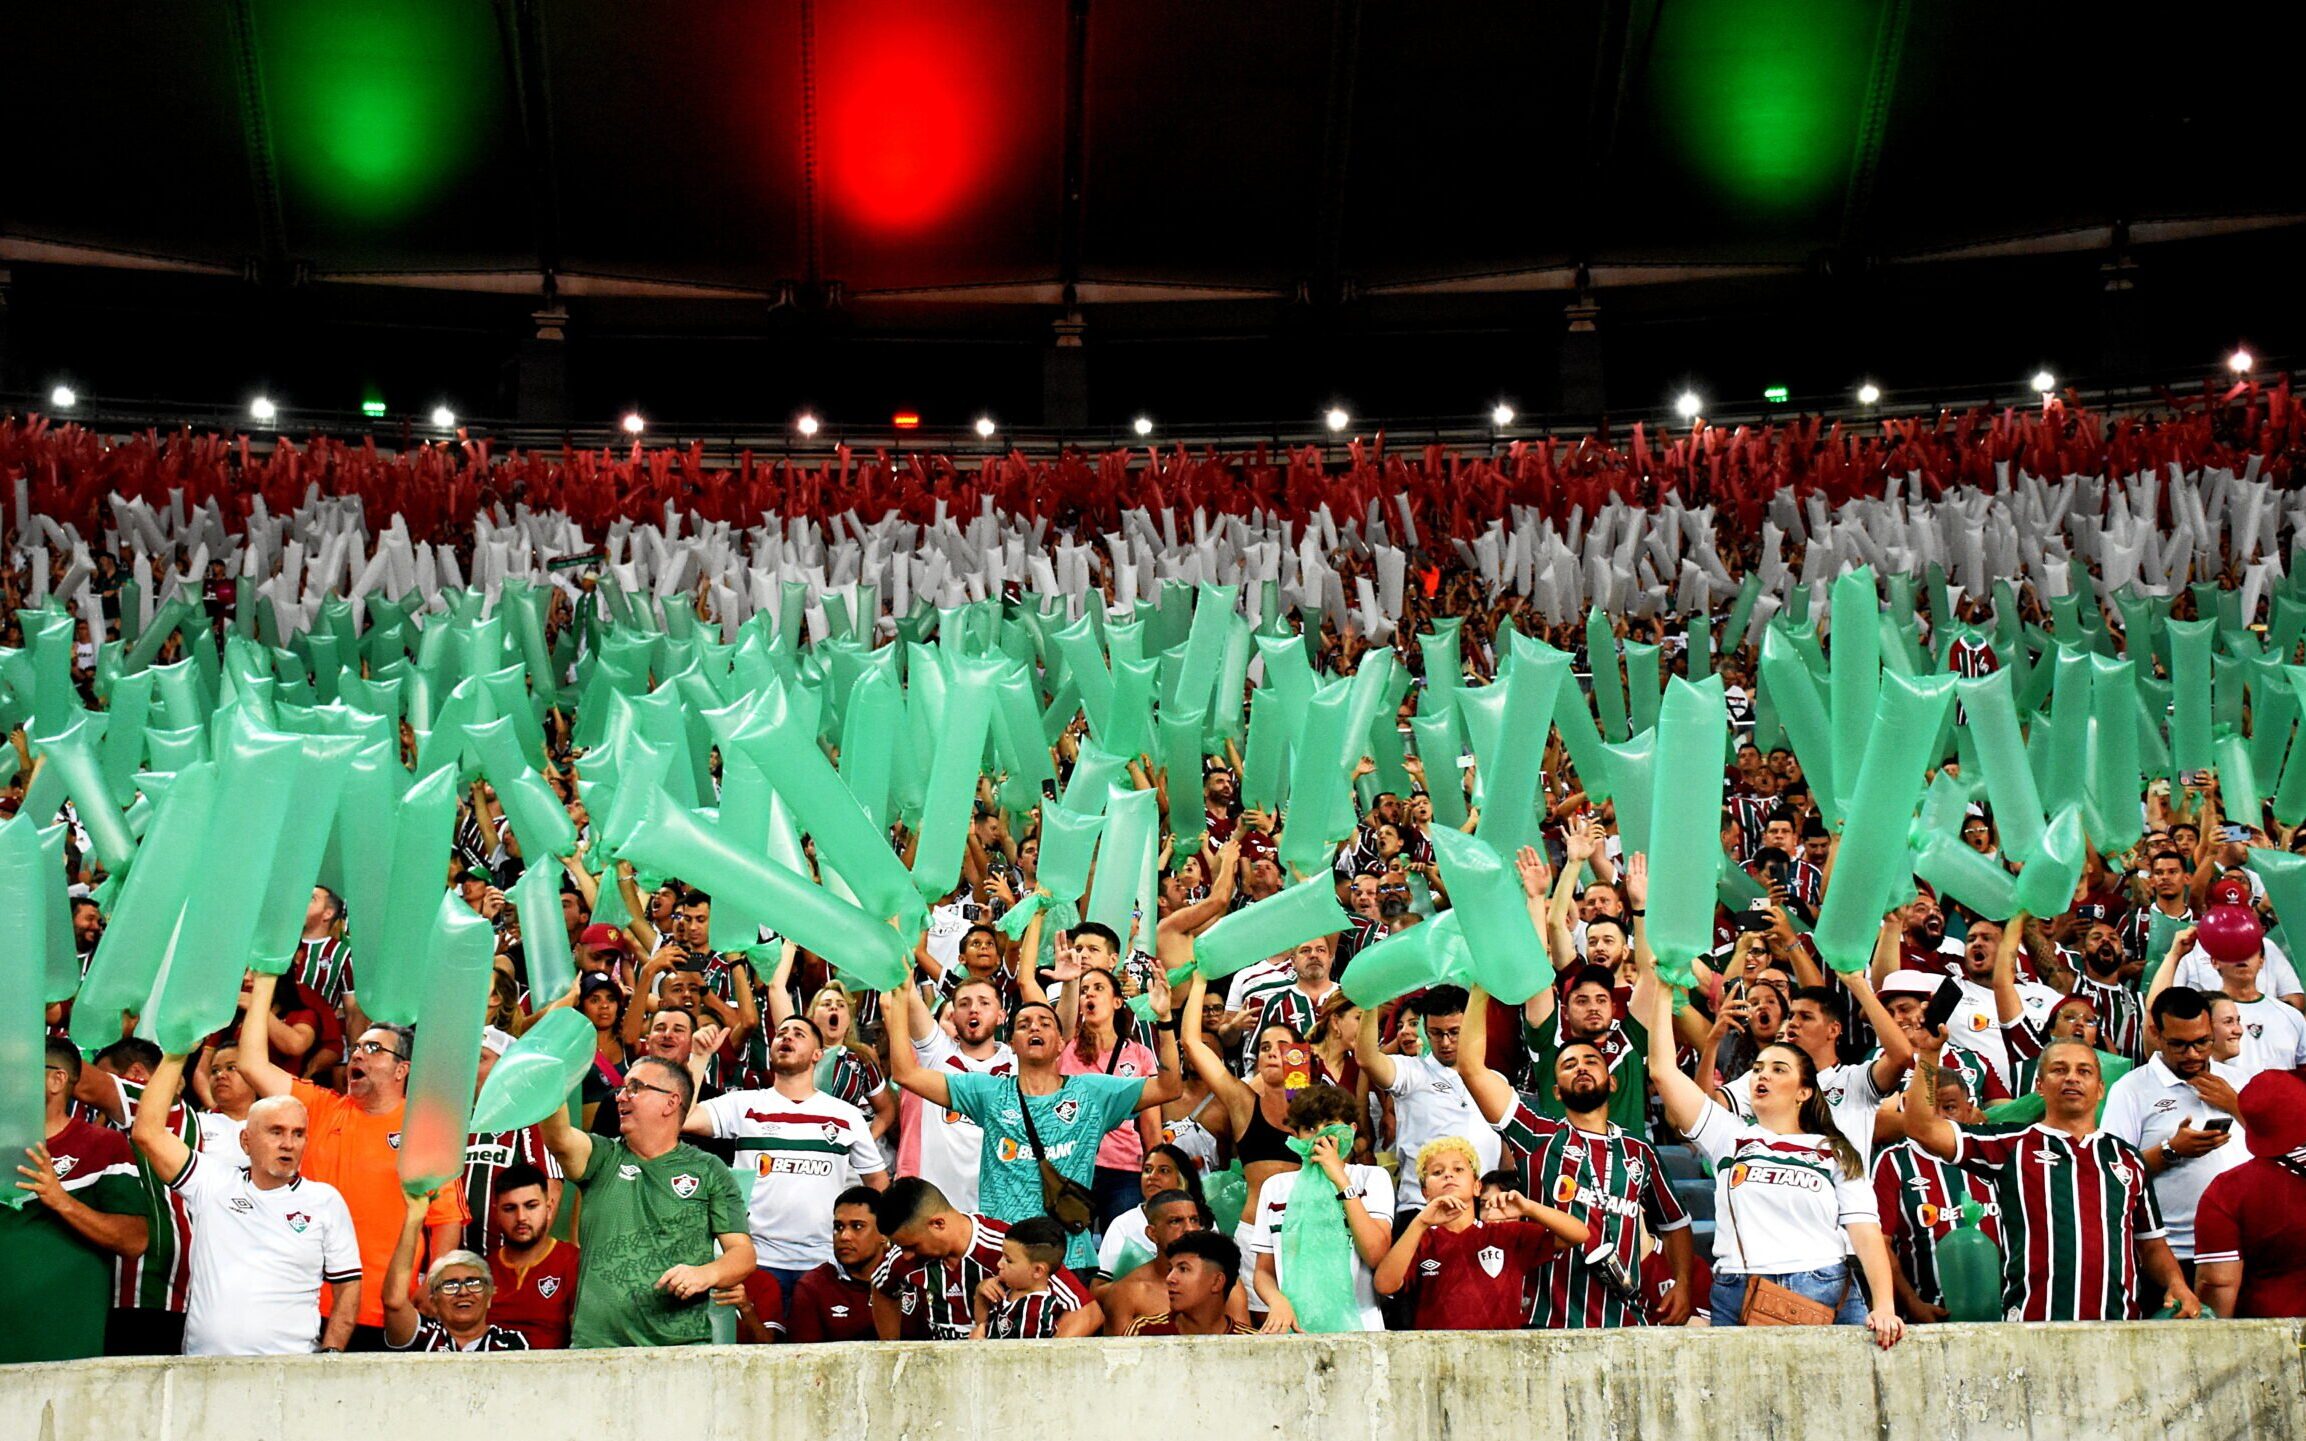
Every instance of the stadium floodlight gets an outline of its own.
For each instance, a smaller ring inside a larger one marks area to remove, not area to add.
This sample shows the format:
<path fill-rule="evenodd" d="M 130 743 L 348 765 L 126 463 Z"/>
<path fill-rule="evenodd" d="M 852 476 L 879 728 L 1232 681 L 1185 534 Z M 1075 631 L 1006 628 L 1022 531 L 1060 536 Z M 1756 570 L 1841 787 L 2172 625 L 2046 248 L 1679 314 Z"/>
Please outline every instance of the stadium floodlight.
<path fill-rule="evenodd" d="M 1348 412 L 1341 407 L 1333 406 L 1326 413 L 1324 418 L 1327 428 L 1332 432 L 1342 432 L 1351 424 L 1351 418 Z"/>
<path fill-rule="evenodd" d="M 252 419 L 261 424 L 270 424 L 277 418 L 277 406 L 267 397 L 261 395 L 252 400 L 249 407 L 249 413 Z"/>
<path fill-rule="evenodd" d="M 2041 369 L 2034 374 L 2031 381 L 2032 389 L 2046 397 L 2056 391 L 2057 385 L 2055 375 L 2046 369 Z"/>
<path fill-rule="evenodd" d="M 454 428 L 457 420 L 455 412 L 446 403 L 435 406 L 430 415 L 431 424 L 436 428 L 446 430 Z"/>
<path fill-rule="evenodd" d="M 1500 402 L 1493 409 L 1490 417 L 1495 427 L 1501 429 L 1511 426 L 1516 418 L 1516 411 L 1508 404 Z"/>
<path fill-rule="evenodd" d="M 1674 405 L 1677 414 L 1686 419 L 1694 419 L 1699 415 L 1702 408 L 1702 401 L 1694 391 L 1686 391 L 1676 398 Z"/>
<path fill-rule="evenodd" d="M 621 427 L 626 433 L 637 437 L 643 433 L 646 427 L 646 421 L 640 413 L 633 411 L 624 415 L 621 422 Z"/>
<path fill-rule="evenodd" d="M 994 419 L 988 415 L 982 415 L 975 420 L 974 428 L 977 435 L 981 438 L 989 440 L 995 436 L 998 428 Z"/>
<path fill-rule="evenodd" d="M 50 400 L 51 408 L 59 410 L 69 410 L 77 405 L 78 398 L 75 391 L 69 385 L 59 384 L 51 391 Z"/>
<path fill-rule="evenodd" d="M 1861 384 L 1855 396 L 1861 405 L 1870 406 L 1878 404 L 1882 397 L 1882 390 L 1874 383 L 1870 381 Z"/>
<path fill-rule="evenodd" d="M 814 438 L 819 432 L 820 422 L 812 413 L 804 412 L 794 422 L 795 431 L 804 439 Z"/>
<path fill-rule="evenodd" d="M 1140 437 L 1150 436 L 1154 428 L 1154 423 L 1150 416 L 1140 415 L 1133 420 L 1132 427 L 1135 434 Z"/>
<path fill-rule="evenodd" d="M 2248 374 L 2254 366 L 2254 358 L 2250 351 L 2245 348 L 2239 348 L 2228 357 L 2227 366 L 2236 375 Z"/>

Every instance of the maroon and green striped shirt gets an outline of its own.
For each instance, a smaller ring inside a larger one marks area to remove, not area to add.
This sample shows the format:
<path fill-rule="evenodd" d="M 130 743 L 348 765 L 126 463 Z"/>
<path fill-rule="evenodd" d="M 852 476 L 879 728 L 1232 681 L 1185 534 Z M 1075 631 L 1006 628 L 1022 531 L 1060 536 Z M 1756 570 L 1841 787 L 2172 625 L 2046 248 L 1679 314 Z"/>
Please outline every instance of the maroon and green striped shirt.
<path fill-rule="evenodd" d="M 1620 1296 L 1587 1257 L 1607 1253 L 1622 1264 L 1627 1275 L 1638 1275 L 1640 1226 L 1645 1220 L 1654 1235 L 1686 1227 L 1690 1222 L 1672 1193 L 1652 1148 L 1613 1122 L 1605 1134 L 1585 1131 L 1566 1121 L 1542 1117 L 1525 1103 L 1517 1103 L 1514 1113 L 1499 1127 L 1500 1139 L 1522 1167 L 1524 1195 L 1580 1217 L 1593 1232 L 1586 1246 L 1565 1251 L 1539 1270 L 1528 1326 L 1544 1329 L 1617 1327 L 1647 1325 L 1639 1294 Z"/>
<path fill-rule="evenodd" d="M 2143 1159 L 2128 1143 L 2101 1130 L 2079 1140 L 2039 1123 L 1959 1127 L 1955 1164 L 1993 1184 L 2001 1214 L 2004 1242 L 2004 1300 L 2006 1319 L 2021 1321 L 2124 1320 L 2139 1317 L 2139 1244 L 2166 1234 Z"/>

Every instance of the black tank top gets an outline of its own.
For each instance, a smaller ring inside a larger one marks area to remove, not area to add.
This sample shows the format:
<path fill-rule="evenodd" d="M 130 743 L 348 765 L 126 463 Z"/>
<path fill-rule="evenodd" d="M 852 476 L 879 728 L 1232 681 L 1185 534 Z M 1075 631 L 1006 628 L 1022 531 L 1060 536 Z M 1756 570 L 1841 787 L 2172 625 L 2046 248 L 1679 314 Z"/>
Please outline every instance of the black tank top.
<path fill-rule="evenodd" d="M 1299 1164 L 1299 1158 L 1289 1148 L 1287 1135 L 1265 1118 L 1261 1097 L 1253 1107 L 1251 1118 L 1238 1144 L 1237 1154 L 1244 1167 L 1260 1163 Z"/>

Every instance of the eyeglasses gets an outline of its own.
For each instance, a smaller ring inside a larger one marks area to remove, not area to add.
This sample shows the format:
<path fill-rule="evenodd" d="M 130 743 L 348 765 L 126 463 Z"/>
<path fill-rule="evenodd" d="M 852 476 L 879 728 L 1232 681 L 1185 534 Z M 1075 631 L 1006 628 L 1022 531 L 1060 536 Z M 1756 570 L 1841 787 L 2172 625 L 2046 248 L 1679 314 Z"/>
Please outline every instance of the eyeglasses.
<path fill-rule="evenodd" d="M 679 1093 L 673 1089 L 651 1085 L 636 1079 L 628 1079 L 619 1089 L 622 1094 L 629 1096 L 636 1096 L 643 1092 L 653 1092 L 677 1097 Z"/>
<path fill-rule="evenodd" d="M 432 1289 L 439 1293 L 452 1295 L 474 1293 L 485 1289 L 489 1284 L 487 1279 L 479 1277 L 459 1277 L 441 1280 L 435 1283 Z"/>
<path fill-rule="evenodd" d="M 406 1059 L 398 1050 L 387 1044 L 370 1040 L 363 1040 L 356 1043 L 351 1050 L 354 1055 L 363 1056 L 382 1054 L 391 1056 L 397 1059 Z"/>
<path fill-rule="evenodd" d="M 2211 1038 L 2207 1037 L 2195 1040 L 2181 1040 L 2165 1037 L 2164 1044 L 2169 1050 L 2184 1053 L 2208 1050 L 2212 1043 Z"/>

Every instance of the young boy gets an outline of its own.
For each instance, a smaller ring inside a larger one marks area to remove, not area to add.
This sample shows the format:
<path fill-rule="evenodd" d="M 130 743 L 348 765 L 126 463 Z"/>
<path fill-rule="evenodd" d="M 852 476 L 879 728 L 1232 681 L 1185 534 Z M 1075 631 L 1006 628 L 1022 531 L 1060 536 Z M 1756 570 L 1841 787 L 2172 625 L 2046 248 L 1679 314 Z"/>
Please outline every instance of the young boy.
<path fill-rule="evenodd" d="M 971 1339 L 1039 1339 L 1091 1335 L 1097 1330 L 1102 1315 L 1088 1303 L 1089 1291 L 1062 1265 L 1068 1237 L 1055 1220 L 1035 1216 L 1010 1227 L 1002 1243 L 1002 1260 L 994 1275 L 981 1284 L 976 1295 Z"/>
<path fill-rule="evenodd" d="M 1585 1222 L 1503 1186 L 1486 1195 L 1475 1150 L 1460 1136 L 1443 1136 L 1428 1143 L 1417 1155 L 1418 1176 L 1427 1203 L 1395 1242 L 1375 1272 L 1376 1288 L 1388 1296 L 1414 1286 L 1412 1329 L 1520 1329 L 1528 1320 L 1530 1279 L 1537 1270 L 1566 1248 L 1585 1245 L 1590 1236 Z"/>

